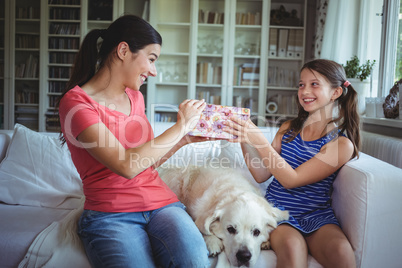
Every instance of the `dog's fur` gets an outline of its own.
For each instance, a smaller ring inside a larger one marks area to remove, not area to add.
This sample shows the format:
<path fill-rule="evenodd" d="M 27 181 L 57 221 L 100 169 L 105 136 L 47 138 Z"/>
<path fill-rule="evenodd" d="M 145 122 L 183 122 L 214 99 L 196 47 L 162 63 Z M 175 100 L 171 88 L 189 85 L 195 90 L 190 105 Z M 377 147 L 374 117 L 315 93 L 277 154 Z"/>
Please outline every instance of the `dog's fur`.
<path fill-rule="evenodd" d="M 240 267 L 253 267 L 260 253 L 261 248 L 265 249 L 269 248 L 269 233 L 277 226 L 277 222 L 288 218 L 288 212 L 280 210 L 271 206 L 262 195 L 259 189 L 252 184 L 249 180 L 233 169 L 223 168 L 204 168 L 192 166 L 188 167 L 158 167 L 159 175 L 176 194 L 181 202 L 186 206 L 188 212 L 203 235 L 211 256 L 216 256 L 223 250 L 231 266 Z"/>

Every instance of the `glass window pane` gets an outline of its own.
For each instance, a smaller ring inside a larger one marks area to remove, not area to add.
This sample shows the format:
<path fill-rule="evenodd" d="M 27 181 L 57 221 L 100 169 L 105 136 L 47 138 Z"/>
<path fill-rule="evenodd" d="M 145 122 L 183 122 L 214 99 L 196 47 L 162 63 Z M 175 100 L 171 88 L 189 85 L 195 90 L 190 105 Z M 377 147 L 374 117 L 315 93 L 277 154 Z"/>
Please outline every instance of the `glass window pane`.
<path fill-rule="evenodd" d="M 400 3 L 399 14 L 399 23 L 398 30 L 397 47 L 396 54 L 397 52 L 396 59 L 396 66 L 395 70 L 394 83 L 402 78 L 402 2 Z"/>

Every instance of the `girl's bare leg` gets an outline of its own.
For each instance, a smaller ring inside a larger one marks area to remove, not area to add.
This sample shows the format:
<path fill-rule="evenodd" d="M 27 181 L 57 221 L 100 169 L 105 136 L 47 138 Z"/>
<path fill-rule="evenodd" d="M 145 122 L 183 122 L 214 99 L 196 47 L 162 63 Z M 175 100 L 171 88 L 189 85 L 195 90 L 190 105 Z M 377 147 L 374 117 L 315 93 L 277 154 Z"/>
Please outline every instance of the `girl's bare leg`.
<path fill-rule="evenodd" d="M 311 255 L 322 265 L 327 268 L 336 267 L 354 268 L 356 265 L 355 256 L 351 245 L 347 238 L 339 226 L 333 224 L 325 225 L 311 235 L 305 238 Z"/>
<path fill-rule="evenodd" d="M 287 224 L 282 224 L 273 231 L 270 236 L 271 247 L 275 251 L 277 258 L 277 263 L 276 267 L 280 268 L 297 267 L 307 267 L 307 261 L 308 251 L 306 242 L 304 238 L 299 231 Z"/>

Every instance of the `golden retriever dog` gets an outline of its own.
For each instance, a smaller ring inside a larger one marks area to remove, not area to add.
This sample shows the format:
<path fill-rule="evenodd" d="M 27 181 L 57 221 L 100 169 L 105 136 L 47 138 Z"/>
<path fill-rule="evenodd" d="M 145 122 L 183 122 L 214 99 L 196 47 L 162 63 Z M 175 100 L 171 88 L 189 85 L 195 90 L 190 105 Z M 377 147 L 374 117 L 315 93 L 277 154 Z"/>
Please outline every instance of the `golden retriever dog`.
<path fill-rule="evenodd" d="M 238 171 L 227 168 L 206 168 L 193 166 L 187 167 L 166 167 L 162 166 L 157 169 L 161 177 L 176 194 L 181 202 L 187 207 L 187 211 L 203 235 L 205 241 L 211 256 L 215 256 L 223 251 L 226 255 L 225 262 L 232 267 L 253 267 L 260 253 L 261 248 L 269 249 L 269 233 L 277 226 L 277 222 L 288 218 L 288 212 L 272 207 L 263 196 L 258 188 Z M 218 263 L 222 263 L 220 256 Z"/>

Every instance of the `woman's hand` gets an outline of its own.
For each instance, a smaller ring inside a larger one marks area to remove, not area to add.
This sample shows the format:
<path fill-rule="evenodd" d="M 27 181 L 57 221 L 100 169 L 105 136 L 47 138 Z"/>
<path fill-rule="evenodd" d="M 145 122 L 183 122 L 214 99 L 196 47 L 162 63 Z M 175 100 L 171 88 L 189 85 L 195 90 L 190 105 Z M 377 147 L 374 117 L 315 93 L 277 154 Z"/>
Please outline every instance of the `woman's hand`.
<path fill-rule="evenodd" d="M 184 136 L 178 143 L 179 146 L 182 147 L 189 144 L 194 143 L 209 141 L 214 140 L 213 138 L 199 136 L 195 136 L 189 135 L 188 134 Z"/>
<path fill-rule="evenodd" d="M 179 106 L 179 109 L 177 117 L 177 122 L 181 124 L 183 124 L 185 132 L 186 133 L 187 133 L 193 129 L 194 129 L 200 117 L 200 116 L 206 105 L 206 102 L 203 100 L 196 100 L 191 99 L 183 101 Z"/>

